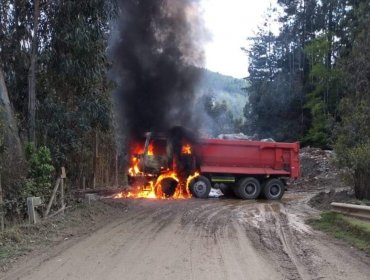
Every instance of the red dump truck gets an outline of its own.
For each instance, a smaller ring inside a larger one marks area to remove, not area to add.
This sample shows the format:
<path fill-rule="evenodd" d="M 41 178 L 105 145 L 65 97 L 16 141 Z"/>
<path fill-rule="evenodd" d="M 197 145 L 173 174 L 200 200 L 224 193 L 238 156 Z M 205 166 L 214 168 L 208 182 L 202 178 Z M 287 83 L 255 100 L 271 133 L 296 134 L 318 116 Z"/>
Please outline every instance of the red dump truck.
<path fill-rule="evenodd" d="M 298 178 L 300 174 L 299 149 L 299 143 L 284 143 L 238 140 L 208 139 L 203 139 L 194 146 L 194 152 L 198 161 L 198 168 L 201 176 L 195 179 L 192 185 L 191 189 L 195 196 L 203 196 L 202 190 L 206 189 L 207 193 L 210 186 L 218 184 L 223 192 L 233 191 L 235 195 L 243 199 L 254 199 L 262 195 L 264 197 L 268 199 L 280 199 L 283 195 L 285 190 L 287 177 Z"/>
<path fill-rule="evenodd" d="M 240 140 L 208 139 L 203 139 L 192 141 L 182 139 L 174 142 L 165 137 L 154 137 L 149 133 L 145 141 L 145 145 L 140 154 L 136 154 L 133 158 L 137 164 L 135 168 L 131 167 L 131 171 L 139 171 L 129 173 L 129 182 L 134 183 L 135 181 L 152 180 L 159 177 L 163 174 L 173 170 L 176 172 L 178 178 L 183 178 L 187 183 L 187 187 L 193 196 L 200 198 L 207 198 L 212 187 L 221 189 L 225 193 L 232 193 L 243 199 L 255 199 L 259 197 L 274 200 L 280 199 L 283 195 L 286 188 L 286 178 L 298 178 L 300 174 L 299 143 L 286 143 Z M 171 187 L 171 183 L 167 183 L 161 186 L 167 185 L 167 192 Z M 181 180 L 176 179 L 175 185 Z M 171 180 L 171 175 L 165 178 Z"/>

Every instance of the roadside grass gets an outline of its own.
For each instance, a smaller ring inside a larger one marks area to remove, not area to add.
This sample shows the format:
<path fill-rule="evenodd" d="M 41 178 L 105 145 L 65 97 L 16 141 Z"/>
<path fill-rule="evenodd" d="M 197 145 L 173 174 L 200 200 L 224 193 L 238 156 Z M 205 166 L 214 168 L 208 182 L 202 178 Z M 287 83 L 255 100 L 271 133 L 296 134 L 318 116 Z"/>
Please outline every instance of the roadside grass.
<path fill-rule="evenodd" d="M 31 251 L 33 249 L 31 249 L 25 244 L 16 244 L 18 245 L 11 244 L 13 245 L 9 245 L 1 246 L 0 251 L 0 266 L 2 265 L 4 261 L 10 258 L 12 258 L 16 256 L 19 256 Z"/>
<path fill-rule="evenodd" d="M 26 240 L 23 234 L 18 226 L 14 226 L 8 229 L 7 229 L 2 233 L 0 233 L 0 271 L 6 260 L 14 258 L 16 256 L 22 255 L 30 250 Z"/>
<path fill-rule="evenodd" d="M 341 214 L 333 212 L 322 212 L 320 219 L 315 219 L 308 221 L 314 228 L 326 232 L 332 235 L 336 238 L 344 240 L 349 243 L 353 246 L 359 249 L 364 251 L 370 257 L 370 223 L 365 221 L 345 216 Z"/>

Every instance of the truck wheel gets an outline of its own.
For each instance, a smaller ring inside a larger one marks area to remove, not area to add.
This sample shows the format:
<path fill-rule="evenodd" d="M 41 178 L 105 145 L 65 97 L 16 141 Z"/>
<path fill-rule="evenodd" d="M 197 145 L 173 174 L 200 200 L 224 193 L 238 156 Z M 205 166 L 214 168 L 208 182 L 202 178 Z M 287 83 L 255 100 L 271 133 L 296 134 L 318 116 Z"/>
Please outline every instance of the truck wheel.
<path fill-rule="evenodd" d="M 250 177 L 246 177 L 248 178 L 243 178 L 239 180 L 234 189 L 235 194 L 240 198 L 245 199 L 255 199 L 260 195 L 261 191 L 261 187 L 260 183 L 257 179 Z"/>
<path fill-rule="evenodd" d="M 209 180 L 206 177 L 202 176 L 198 176 L 191 181 L 189 187 L 190 191 L 194 197 L 201 198 L 208 198 L 209 194 L 211 190 L 211 184 Z"/>
<path fill-rule="evenodd" d="M 178 183 L 177 181 L 171 178 L 166 178 L 161 181 L 155 187 L 155 193 L 156 197 L 161 198 L 169 198 L 173 196 L 176 190 Z"/>
<path fill-rule="evenodd" d="M 277 200 L 281 199 L 285 191 L 285 186 L 283 182 L 279 179 L 271 179 L 267 181 L 266 181 L 263 187 L 263 189 L 262 191 L 265 197 L 270 200 Z"/>

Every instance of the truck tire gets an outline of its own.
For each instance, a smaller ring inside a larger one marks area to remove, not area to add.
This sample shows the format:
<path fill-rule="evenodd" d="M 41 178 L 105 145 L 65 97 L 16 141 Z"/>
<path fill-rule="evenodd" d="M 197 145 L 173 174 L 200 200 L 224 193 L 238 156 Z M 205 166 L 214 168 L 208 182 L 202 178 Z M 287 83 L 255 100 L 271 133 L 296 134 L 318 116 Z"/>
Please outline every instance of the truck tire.
<path fill-rule="evenodd" d="M 174 194 L 176 190 L 178 183 L 177 181 L 171 178 L 164 178 L 160 183 L 155 186 L 155 193 L 156 197 L 167 198 L 173 197 Z"/>
<path fill-rule="evenodd" d="M 271 200 L 277 200 L 281 199 L 284 194 L 285 190 L 285 186 L 283 182 L 279 179 L 273 178 L 275 179 L 270 179 L 265 182 L 262 189 L 263 194 L 266 199 Z"/>
<path fill-rule="evenodd" d="M 235 195 L 242 199 L 257 199 L 261 192 L 261 186 L 260 182 L 256 179 L 252 177 L 246 177 L 248 178 L 243 178 L 239 180 L 234 188 Z"/>
<path fill-rule="evenodd" d="M 194 197 L 201 198 L 208 198 L 209 194 L 211 190 L 211 184 L 209 180 L 206 177 L 202 176 L 198 176 L 191 181 L 189 187 L 191 193 Z"/>

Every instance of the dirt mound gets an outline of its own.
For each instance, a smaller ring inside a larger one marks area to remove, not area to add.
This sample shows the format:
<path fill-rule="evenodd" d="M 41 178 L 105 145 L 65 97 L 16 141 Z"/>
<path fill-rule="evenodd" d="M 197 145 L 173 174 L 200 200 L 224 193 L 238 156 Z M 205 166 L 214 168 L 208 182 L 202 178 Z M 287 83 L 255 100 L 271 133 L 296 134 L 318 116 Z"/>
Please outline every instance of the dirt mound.
<path fill-rule="evenodd" d="M 350 203 L 354 201 L 355 199 L 353 192 L 347 190 L 336 192 L 333 188 L 331 191 L 327 192 L 321 192 L 316 195 L 309 200 L 308 204 L 312 207 L 316 208 L 320 210 L 331 210 L 331 205 L 329 205 L 333 202 Z"/>
<path fill-rule="evenodd" d="M 341 176 L 341 172 L 335 165 L 335 153 L 332 151 L 324 150 L 317 148 L 306 147 L 301 150 L 300 154 L 301 168 L 301 177 L 292 183 L 292 187 L 296 190 L 301 191 L 321 190 L 328 189 L 336 188 L 334 189 L 346 187 L 340 178 Z"/>
<path fill-rule="evenodd" d="M 300 155 L 301 163 L 301 167 L 302 177 L 308 178 L 313 177 L 325 175 L 329 173 L 329 171 L 333 171 L 334 167 L 332 164 L 334 157 L 334 151 L 322 150 L 322 149 L 306 147 L 306 148 L 301 149 Z"/>

